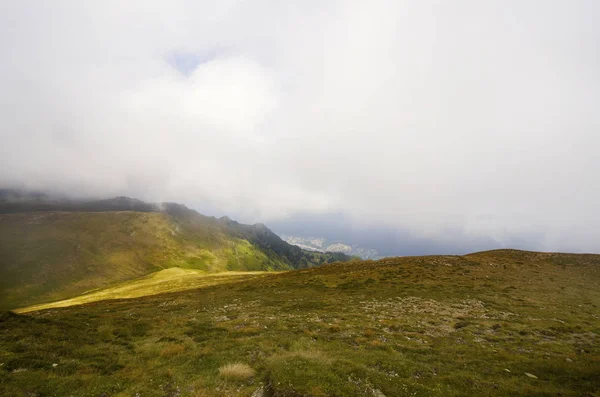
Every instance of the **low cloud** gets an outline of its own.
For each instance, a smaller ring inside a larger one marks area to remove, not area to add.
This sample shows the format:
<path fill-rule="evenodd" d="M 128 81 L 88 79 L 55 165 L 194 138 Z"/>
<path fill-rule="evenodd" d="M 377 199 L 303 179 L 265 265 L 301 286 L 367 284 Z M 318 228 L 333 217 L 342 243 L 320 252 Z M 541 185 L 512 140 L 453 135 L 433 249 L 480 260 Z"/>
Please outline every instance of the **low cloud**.
<path fill-rule="evenodd" d="M 48 5 L 19 2 L 4 6 L 0 18 L 0 87 L 0 185 L 65 192 L 78 196 L 128 195 L 152 201 L 177 201 L 217 215 L 227 214 L 247 222 L 277 223 L 301 214 L 344 213 L 354 227 L 402 231 L 420 239 L 459 246 L 475 241 L 540 249 L 600 252 L 600 157 L 597 148 L 600 143 L 600 85 L 599 30 L 600 6 L 595 1 L 487 2 L 310 1 L 279 3 L 231 1 L 216 2 L 97 2 L 58 1 Z"/>

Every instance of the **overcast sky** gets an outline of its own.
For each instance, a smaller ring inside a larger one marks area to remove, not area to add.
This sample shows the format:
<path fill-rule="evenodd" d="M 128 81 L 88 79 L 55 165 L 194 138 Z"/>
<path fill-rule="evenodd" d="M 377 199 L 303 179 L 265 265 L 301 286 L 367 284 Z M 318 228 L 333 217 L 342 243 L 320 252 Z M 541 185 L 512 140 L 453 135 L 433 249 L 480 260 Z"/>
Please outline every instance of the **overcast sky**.
<path fill-rule="evenodd" d="M 94 196 L 127 195 L 154 201 L 176 201 L 218 215 L 228 214 L 247 222 L 276 222 L 302 214 L 342 213 L 353 226 L 399 228 L 414 236 L 448 242 L 484 239 L 503 246 L 524 236 L 535 236 L 534 249 L 600 252 L 600 2 L 595 0 L 351 1 L 231 1 L 4 1 L 0 5 L 0 184 Z"/>

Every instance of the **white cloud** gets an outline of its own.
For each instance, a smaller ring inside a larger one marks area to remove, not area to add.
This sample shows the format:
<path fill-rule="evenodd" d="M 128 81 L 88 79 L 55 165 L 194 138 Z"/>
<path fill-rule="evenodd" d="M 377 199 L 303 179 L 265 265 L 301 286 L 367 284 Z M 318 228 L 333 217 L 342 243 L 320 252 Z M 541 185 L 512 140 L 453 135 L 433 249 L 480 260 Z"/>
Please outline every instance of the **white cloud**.
<path fill-rule="evenodd" d="M 0 15 L 0 87 L 0 183 L 69 190 L 78 194 L 128 194 L 151 200 L 170 200 L 214 208 L 249 221 L 269 221 L 299 211 L 315 212 L 340 211 L 349 213 L 360 222 L 386 223 L 413 230 L 417 234 L 448 240 L 447 228 L 462 230 L 464 236 L 489 237 L 501 242 L 523 234 L 542 235 L 545 248 L 600 251 L 600 187 L 596 181 L 599 173 L 600 88 L 598 19 L 600 8 L 595 1 L 554 1 L 542 2 L 500 1 L 476 2 L 395 1 L 209 2 L 98 2 L 6 3 Z M 208 54 L 188 77 L 177 70 L 168 57 L 175 53 Z"/>

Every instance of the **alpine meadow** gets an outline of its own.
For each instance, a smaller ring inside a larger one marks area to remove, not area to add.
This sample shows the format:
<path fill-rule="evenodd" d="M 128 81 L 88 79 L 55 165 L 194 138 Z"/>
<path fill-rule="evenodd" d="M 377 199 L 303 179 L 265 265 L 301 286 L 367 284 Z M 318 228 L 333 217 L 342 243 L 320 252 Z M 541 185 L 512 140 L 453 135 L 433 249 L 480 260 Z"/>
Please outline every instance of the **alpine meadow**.
<path fill-rule="evenodd" d="M 1 0 L 0 11 L 0 397 L 600 397 L 600 52 L 600 2 L 593 0 L 368 0 L 225 0 L 35 1 Z"/>

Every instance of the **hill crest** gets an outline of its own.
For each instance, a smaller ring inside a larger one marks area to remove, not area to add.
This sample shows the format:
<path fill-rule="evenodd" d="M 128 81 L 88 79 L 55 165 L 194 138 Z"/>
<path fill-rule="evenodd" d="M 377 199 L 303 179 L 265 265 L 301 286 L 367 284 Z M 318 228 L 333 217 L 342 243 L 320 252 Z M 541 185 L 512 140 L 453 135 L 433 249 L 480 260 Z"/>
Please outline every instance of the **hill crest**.
<path fill-rule="evenodd" d="M 287 270 L 315 266 L 326 262 L 350 260 L 348 256 L 336 253 L 316 253 L 288 244 L 264 225 L 246 225 L 227 219 L 206 216 L 181 204 L 173 203 L 152 204 L 126 197 L 89 201 L 50 198 L 41 194 L 12 193 L 5 190 L 0 193 L 0 308 L 9 308 L 71 297 L 85 291 L 137 278 L 166 268 L 177 267 L 207 271 L 247 270 L 258 271 Z"/>

